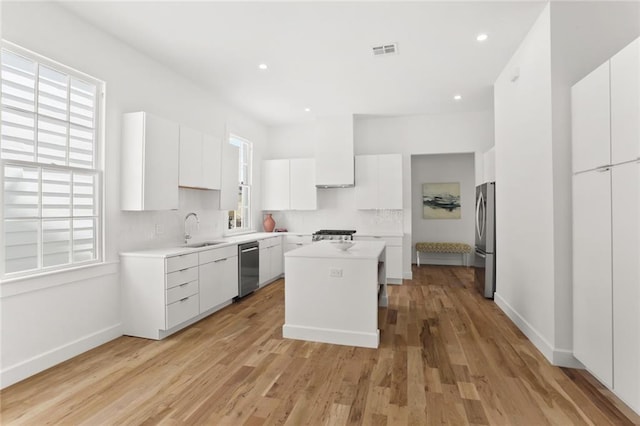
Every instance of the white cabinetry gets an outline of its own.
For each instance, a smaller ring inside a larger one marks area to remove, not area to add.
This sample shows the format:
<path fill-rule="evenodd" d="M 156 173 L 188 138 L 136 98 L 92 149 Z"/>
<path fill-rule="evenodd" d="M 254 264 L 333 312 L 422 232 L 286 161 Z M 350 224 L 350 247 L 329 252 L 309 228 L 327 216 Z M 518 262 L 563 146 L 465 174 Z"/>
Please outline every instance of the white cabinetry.
<path fill-rule="evenodd" d="M 356 176 L 355 181 L 355 201 L 357 209 L 403 209 L 402 196 L 402 156 L 399 154 L 388 154 L 386 155 L 361 155 L 355 157 Z"/>
<path fill-rule="evenodd" d="M 185 187 L 207 189 L 220 189 L 220 185 L 221 173 L 220 169 L 221 145 L 220 140 L 212 136 L 184 126 L 180 126 L 179 180 L 179 185 Z"/>
<path fill-rule="evenodd" d="M 386 276 L 388 284 L 402 284 L 403 274 L 402 264 L 403 242 L 402 236 L 360 235 L 355 234 L 354 240 L 359 241 L 383 241 L 386 245 Z"/>
<path fill-rule="evenodd" d="M 640 39 L 634 42 L 575 85 L 572 89 L 572 115 L 574 176 L 573 181 L 573 257 L 574 355 L 621 399 L 640 414 L 640 285 L 640 174 L 639 170 L 640 132 L 638 116 L 640 112 Z"/>
<path fill-rule="evenodd" d="M 287 159 L 265 160 L 262 167 L 263 175 L 263 190 L 262 209 L 270 211 L 277 210 L 315 210 L 317 206 L 317 190 L 315 184 L 315 160 L 310 159 Z"/>
<path fill-rule="evenodd" d="M 280 277 L 283 273 L 283 258 L 282 241 L 280 236 L 277 236 L 259 240 L 259 283 L 261 287 L 271 282 Z"/>
<path fill-rule="evenodd" d="M 221 177 L 220 200 L 220 210 L 236 210 L 238 207 L 239 169 L 239 148 L 227 142 L 222 143 L 221 156 Z"/>
<path fill-rule="evenodd" d="M 312 243 L 312 235 L 308 234 L 285 234 L 284 239 L 283 254 L 291 250 L 299 248 Z"/>
<path fill-rule="evenodd" d="M 349 116 L 325 117 L 320 119 L 316 122 L 315 149 L 316 171 L 315 184 L 321 187 L 354 186 L 354 149 L 353 116 Z"/>
<path fill-rule="evenodd" d="M 225 247 L 199 252 L 199 261 L 200 313 L 203 313 L 224 303 L 238 296 L 238 264 L 237 245 Z"/>
<path fill-rule="evenodd" d="M 198 256 L 194 253 L 170 257 L 121 256 L 123 317 L 123 334 L 128 335 L 153 339 L 161 339 L 178 330 L 181 324 L 198 315 L 199 310 Z"/>
<path fill-rule="evenodd" d="M 123 119 L 123 125 L 121 150 L 121 209 L 134 211 L 151 210 L 165 210 L 178 209 L 178 165 L 179 125 L 145 112 L 125 113 Z"/>

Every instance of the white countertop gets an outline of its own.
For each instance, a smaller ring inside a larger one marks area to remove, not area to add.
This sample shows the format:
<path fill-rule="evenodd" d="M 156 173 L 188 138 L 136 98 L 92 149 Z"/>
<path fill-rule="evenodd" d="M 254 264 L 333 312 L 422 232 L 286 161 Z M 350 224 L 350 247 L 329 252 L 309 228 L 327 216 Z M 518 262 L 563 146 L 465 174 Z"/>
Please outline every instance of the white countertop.
<path fill-rule="evenodd" d="M 258 232 L 239 235 L 213 238 L 200 238 L 192 240 L 187 244 L 191 245 L 209 241 L 214 242 L 219 242 L 219 244 L 211 245 L 200 247 L 189 247 L 185 244 L 173 246 L 146 249 L 120 253 L 120 256 L 158 257 L 166 257 L 186 254 L 225 247 L 268 238 L 280 236 L 285 233 L 275 233 Z"/>
<path fill-rule="evenodd" d="M 337 249 L 332 241 L 320 241 L 285 253 L 285 258 L 294 257 L 332 258 L 339 259 L 377 259 L 385 247 L 385 243 L 376 241 L 355 241 L 353 246 L 349 249 L 344 251 Z"/>

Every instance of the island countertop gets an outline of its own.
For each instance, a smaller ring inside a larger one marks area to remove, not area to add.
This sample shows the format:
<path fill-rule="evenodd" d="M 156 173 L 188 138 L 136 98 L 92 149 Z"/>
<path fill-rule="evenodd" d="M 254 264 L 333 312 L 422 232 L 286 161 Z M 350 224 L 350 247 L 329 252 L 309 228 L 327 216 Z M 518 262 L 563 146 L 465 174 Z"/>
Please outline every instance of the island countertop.
<path fill-rule="evenodd" d="M 385 247 L 385 243 L 381 241 L 353 241 L 354 245 L 347 250 L 341 250 L 336 247 L 334 242 L 330 241 L 319 241 L 285 253 L 285 258 L 294 257 L 328 258 L 339 259 L 378 259 Z"/>

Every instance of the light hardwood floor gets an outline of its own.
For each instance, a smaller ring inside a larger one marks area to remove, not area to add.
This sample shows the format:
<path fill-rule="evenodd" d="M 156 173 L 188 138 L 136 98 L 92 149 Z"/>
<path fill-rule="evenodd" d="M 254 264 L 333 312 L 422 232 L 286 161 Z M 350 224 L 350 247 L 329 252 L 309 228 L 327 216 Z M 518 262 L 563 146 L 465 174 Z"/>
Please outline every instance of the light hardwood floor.
<path fill-rule="evenodd" d="M 162 341 L 122 337 L 1 391 L 1 424 L 220 424 L 239 425 L 290 424 L 331 425 L 354 424 L 370 425 L 491 424 L 501 425 L 640 424 L 640 419 L 608 393 L 588 373 L 552 367 L 492 302 L 484 299 L 472 288 L 472 270 L 465 267 L 422 266 L 414 269 L 414 279 L 389 288 L 389 308 L 380 310 L 381 346 L 376 350 L 282 339 L 281 328 L 284 319 L 283 280 L 277 282 L 173 336 Z"/>

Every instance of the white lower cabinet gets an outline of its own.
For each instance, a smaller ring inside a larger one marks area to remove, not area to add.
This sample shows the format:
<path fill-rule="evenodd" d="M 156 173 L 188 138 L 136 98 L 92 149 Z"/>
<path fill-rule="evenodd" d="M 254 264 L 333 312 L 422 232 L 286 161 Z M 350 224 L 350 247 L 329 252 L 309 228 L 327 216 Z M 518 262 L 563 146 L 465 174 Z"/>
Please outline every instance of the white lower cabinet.
<path fill-rule="evenodd" d="M 133 336 L 159 340 L 168 336 L 213 312 L 214 307 L 220 308 L 238 295 L 238 270 L 237 245 L 169 256 L 141 252 L 121 254 L 122 297 L 123 317 L 123 334 Z"/>
<path fill-rule="evenodd" d="M 200 295 L 200 313 L 203 313 L 232 299 L 238 296 L 238 266 L 237 245 L 216 249 L 204 251 L 199 253 L 199 273 Z"/>
<path fill-rule="evenodd" d="M 403 276 L 402 260 L 403 254 L 403 237 L 399 236 L 365 235 L 356 235 L 354 237 L 354 241 L 384 241 L 386 244 L 386 274 L 388 284 L 402 284 Z"/>
<path fill-rule="evenodd" d="M 282 241 L 280 236 L 263 239 L 259 241 L 259 282 L 260 286 L 265 285 L 280 277 L 283 273 L 283 258 Z"/>

